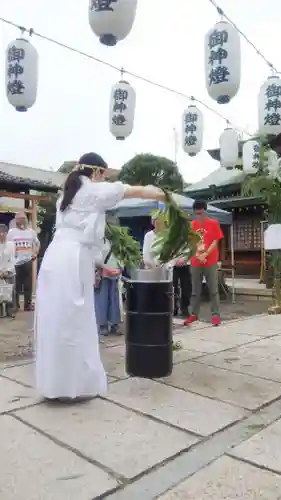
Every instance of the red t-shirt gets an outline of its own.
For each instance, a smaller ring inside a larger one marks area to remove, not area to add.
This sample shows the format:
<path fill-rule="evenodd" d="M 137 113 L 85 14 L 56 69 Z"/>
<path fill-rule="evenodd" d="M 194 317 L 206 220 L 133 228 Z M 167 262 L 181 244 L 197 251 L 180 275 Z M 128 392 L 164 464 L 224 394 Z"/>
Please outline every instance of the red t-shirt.
<path fill-rule="evenodd" d="M 208 249 L 213 242 L 217 240 L 221 240 L 224 236 L 219 224 L 217 220 L 209 218 L 203 220 L 205 221 L 200 222 L 197 220 L 193 220 L 192 224 L 194 231 L 200 234 L 200 241 L 197 246 L 197 253 L 203 253 L 208 250 Z M 214 265 L 218 263 L 219 257 L 219 251 L 217 246 L 208 256 L 205 263 L 201 263 L 195 256 L 191 258 L 191 265 L 194 266 L 205 267 Z"/>

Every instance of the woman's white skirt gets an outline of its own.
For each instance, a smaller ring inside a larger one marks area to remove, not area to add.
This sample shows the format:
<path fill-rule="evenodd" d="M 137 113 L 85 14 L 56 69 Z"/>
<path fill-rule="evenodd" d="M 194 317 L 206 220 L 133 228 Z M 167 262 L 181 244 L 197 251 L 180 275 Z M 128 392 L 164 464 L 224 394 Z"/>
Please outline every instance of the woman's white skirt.
<path fill-rule="evenodd" d="M 41 395 L 47 398 L 74 398 L 106 394 L 107 388 L 106 375 L 100 358 L 99 343 L 95 314 L 93 286 L 93 257 L 91 249 L 77 242 L 55 238 L 49 247 L 42 262 L 38 278 L 36 298 L 35 321 L 36 377 L 36 388 Z"/>

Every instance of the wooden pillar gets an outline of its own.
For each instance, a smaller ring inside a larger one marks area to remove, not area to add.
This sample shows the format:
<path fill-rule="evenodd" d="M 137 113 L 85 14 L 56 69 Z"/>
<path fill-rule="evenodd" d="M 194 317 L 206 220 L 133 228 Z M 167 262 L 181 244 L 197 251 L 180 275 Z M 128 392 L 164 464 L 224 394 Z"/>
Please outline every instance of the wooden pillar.
<path fill-rule="evenodd" d="M 31 203 L 31 218 L 32 226 L 33 230 L 37 232 L 37 209 L 36 200 L 32 198 Z M 32 266 L 32 293 L 35 294 L 36 287 L 37 273 L 37 259 L 33 261 Z"/>
<path fill-rule="evenodd" d="M 224 262 L 225 264 L 226 258 L 226 240 L 225 242 L 227 228 L 226 227 L 226 231 L 223 231 L 224 235 L 224 238 L 221 240 L 220 245 L 220 259 L 223 265 Z"/>

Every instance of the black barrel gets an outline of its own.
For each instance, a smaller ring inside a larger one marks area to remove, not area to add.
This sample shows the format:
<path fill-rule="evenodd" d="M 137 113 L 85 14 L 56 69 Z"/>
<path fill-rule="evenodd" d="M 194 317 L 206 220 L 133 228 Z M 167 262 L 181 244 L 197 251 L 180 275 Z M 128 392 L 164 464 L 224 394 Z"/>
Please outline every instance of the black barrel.
<path fill-rule="evenodd" d="M 129 280 L 127 284 L 126 319 L 126 371 L 131 376 L 146 378 L 159 378 L 171 375 L 173 364 L 172 333 L 173 291 L 173 286 L 171 280 L 157 281 L 145 281 Z"/>

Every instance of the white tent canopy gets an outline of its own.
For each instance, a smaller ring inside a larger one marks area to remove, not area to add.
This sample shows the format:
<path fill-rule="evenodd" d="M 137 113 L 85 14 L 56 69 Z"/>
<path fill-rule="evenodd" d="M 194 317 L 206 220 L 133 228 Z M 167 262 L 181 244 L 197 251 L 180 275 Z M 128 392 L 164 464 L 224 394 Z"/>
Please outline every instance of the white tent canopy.
<path fill-rule="evenodd" d="M 127 217 L 135 217 L 146 216 L 150 215 L 152 211 L 160 208 L 164 205 L 160 202 L 150 200 L 136 199 L 126 199 L 118 203 L 111 212 L 113 212 L 118 218 Z M 232 213 L 231 213 L 208 204 L 207 210 L 208 216 L 215 218 L 222 224 L 231 225 L 232 223 Z M 187 212 L 192 216 L 193 214 L 193 207 L 194 199 L 181 195 L 174 193 L 173 196 L 176 202 Z"/>

